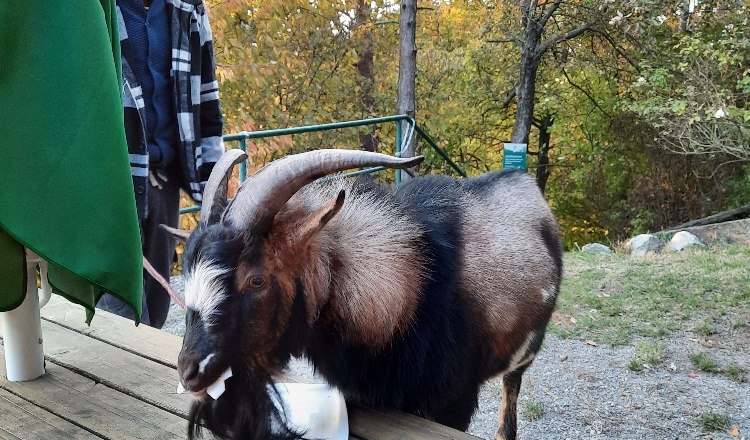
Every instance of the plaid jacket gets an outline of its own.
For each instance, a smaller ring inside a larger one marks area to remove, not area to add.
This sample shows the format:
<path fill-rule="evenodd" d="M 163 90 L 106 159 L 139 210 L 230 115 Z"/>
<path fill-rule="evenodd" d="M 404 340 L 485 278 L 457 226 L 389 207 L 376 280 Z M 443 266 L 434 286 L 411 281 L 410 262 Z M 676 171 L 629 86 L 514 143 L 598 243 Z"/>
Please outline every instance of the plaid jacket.
<path fill-rule="evenodd" d="M 175 99 L 174 105 L 180 142 L 175 147 L 180 170 L 181 187 L 196 201 L 201 201 L 202 193 L 211 170 L 224 151 L 221 134 L 223 122 L 219 103 L 218 86 L 215 76 L 212 36 L 206 11 L 202 0 L 166 0 L 167 12 L 170 16 L 170 33 L 172 52 L 171 78 Z M 129 65 L 133 60 L 133 51 L 119 6 L 117 9 L 122 59 L 124 121 L 139 218 L 147 217 L 147 193 L 149 186 L 149 159 L 144 124 L 146 113 L 141 89 Z"/>

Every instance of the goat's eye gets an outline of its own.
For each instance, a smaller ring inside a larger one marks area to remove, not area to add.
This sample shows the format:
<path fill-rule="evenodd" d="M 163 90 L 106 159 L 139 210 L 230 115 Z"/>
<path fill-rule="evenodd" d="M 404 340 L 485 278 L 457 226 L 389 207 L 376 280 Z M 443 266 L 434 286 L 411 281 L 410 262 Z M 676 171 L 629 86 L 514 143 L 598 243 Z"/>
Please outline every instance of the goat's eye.
<path fill-rule="evenodd" d="M 262 288 L 265 284 L 265 280 L 263 277 L 259 276 L 254 276 L 249 279 L 249 287 L 253 289 L 258 289 Z"/>

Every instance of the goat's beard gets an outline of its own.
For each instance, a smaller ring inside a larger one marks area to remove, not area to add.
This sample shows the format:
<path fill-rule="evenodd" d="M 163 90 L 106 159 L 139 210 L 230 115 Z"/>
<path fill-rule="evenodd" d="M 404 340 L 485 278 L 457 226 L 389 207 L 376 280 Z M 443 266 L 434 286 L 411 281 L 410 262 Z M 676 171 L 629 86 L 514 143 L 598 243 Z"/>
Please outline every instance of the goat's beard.
<path fill-rule="evenodd" d="M 208 396 L 193 403 L 189 415 L 188 439 L 202 438 L 202 428 L 208 429 L 214 436 L 222 439 L 265 440 L 279 440 L 302 439 L 304 433 L 288 428 L 286 415 L 275 406 L 269 392 L 276 393 L 277 402 L 281 400 L 269 374 L 265 374 L 251 378 L 236 371 L 234 376 L 226 380 L 226 391 L 216 401 Z"/>

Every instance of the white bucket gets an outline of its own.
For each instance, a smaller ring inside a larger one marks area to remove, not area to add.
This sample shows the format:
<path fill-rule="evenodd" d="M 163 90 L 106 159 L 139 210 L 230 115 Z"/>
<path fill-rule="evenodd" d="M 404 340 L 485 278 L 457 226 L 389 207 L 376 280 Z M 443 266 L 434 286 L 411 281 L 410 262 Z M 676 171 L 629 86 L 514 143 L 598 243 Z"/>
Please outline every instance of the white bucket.
<path fill-rule="evenodd" d="M 306 432 L 304 439 L 345 440 L 349 439 L 348 418 L 345 400 L 340 391 L 326 384 L 277 383 L 276 388 L 283 403 L 289 427 L 293 429 Z M 279 404 L 276 394 L 269 390 L 272 399 L 279 409 Z"/>

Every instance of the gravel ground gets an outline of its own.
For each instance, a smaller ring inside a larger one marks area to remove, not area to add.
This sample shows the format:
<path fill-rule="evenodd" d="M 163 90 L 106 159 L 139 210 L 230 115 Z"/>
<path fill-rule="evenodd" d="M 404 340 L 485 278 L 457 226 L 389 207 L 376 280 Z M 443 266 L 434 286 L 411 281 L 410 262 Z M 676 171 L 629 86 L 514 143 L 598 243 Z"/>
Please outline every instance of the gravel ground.
<path fill-rule="evenodd" d="M 634 347 L 611 348 L 589 345 L 581 341 L 560 339 L 549 334 L 533 366 L 525 374 L 519 401 L 519 437 L 523 439 L 576 440 L 626 439 L 649 440 L 708 439 L 750 440 L 750 330 L 746 329 L 723 332 L 708 339 L 687 332 L 674 334 L 665 340 L 667 355 L 661 365 L 639 372 L 634 372 L 626 368 L 634 353 Z M 469 429 L 470 434 L 492 440 L 496 428 L 502 380 L 495 379 L 486 383 L 481 390 L 479 407 Z M 745 369 L 745 382 L 740 383 L 730 380 L 723 375 L 694 371 L 688 356 L 697 352 L 709 353 L 721 366 L 733 361 Z M 726 415 L 729 421 L 728 429 L 718 432 L 704 432 L 699 417 L 710 412 Z M 184 334 L 184 314 L 174 305 L 163 330 L 180 335 Z M 296 360 L 289 366 L 293 375 L 309 377 L 313 375 L 305 360 Z M 530 403 L 542 405 L 541 417 L 531 422 L 524 413 Z M 178 291 L 182 291 L 181 278 L 176 276 L 171 282 Z"/>

